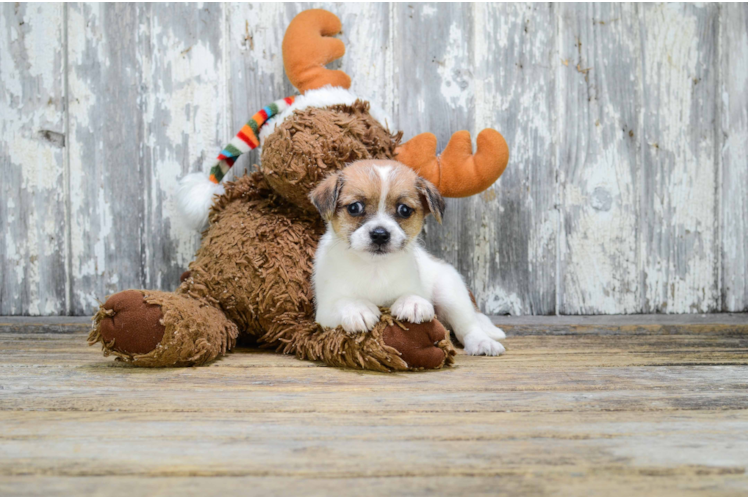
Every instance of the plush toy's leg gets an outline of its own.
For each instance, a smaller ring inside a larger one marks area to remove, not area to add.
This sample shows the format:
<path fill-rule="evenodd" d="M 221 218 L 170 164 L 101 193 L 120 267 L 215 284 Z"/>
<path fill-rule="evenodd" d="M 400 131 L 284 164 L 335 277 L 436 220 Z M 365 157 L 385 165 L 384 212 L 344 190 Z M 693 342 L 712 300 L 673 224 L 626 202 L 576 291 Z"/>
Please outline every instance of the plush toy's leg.
<path fill-rule="evenodd" d="M 364 334 L 349 334 L 341 328 L 323 329 L 302 313 L 285 313 L 276 318 L 260 340 L 286 354 L 292 354 L 301 359 L 323 362 L 331 366 L 374 370 L 383 372 L 423 369 L 436 369 L 452 364 L 455 353 L 447 332 L 437 320 L 422 324 L 399 323 L 386 312 L 372 331 Z"/>
<path fill-rule="evenodd" d="M 208 299 L 198 299 L 165 292 L 136 290 L 126 290 L 110 296 L 93 318 L 93 328 L 89 336 L 89 344 L 100 342 L 105 356 L 115 352 L 118 359 L 140 366 L 157 367 L 198 365 L 211 361 L 234 347 L 238 331 L 236 325 L 227 319 L 222 311 L 209 303 Z"/>

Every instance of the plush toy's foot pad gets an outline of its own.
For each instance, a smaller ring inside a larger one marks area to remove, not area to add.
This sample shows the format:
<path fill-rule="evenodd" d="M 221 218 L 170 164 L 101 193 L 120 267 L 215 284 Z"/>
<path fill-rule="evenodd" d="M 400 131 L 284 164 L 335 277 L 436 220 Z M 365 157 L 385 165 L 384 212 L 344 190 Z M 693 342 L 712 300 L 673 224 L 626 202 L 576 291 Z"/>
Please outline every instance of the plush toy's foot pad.
<path fill-rule="evenodd" d="M 306 313 L 287 313 L 275 317 L 267 333 L 259 339 L 261 344 L 274 347 L 286 354 L 293 354 L 300 359 L 322 362 L 330 366 L 388 372 L 441 368 L 452 364 L 455 352 L 444 327 L 436 320 L 421 324 L 414 324 L 397 321 L 387 310 L 383 309 L 380 320 L 369 333 L 348 333 L 342 327 L 324 328 L 315 323 Z"/>
<path fill-rule="evenodd" d="M 160 306 L 146 302 L 142 293 L 136 290 L 127 290 L 110 296 L 101 309 L 103 313 L 99 325 L 99 329 L 103 342 L 113 351 L 125 354 L 146 354 L 154 350 L 162 340 L 166 329 L 162 323 L 162 311 Z"/>
<path fill-rule="evenodd" d="M 385 344 L 397 350 L 410 369 L 422 368 L 427 369 L 434 369 L 452 365 L 455 351 L 449 339 L 449 333 L 437 319 L 420 324 L 406 323 L 393 323 L 385 328 L 382 338 Z M 407 330 L 403 329 L 400 325 L 404 326 Z"/>
<path fill-rule="evenodd" d="M 234 347 L 238 333 L 236 325 L 229 321 L 220 309 L 210 304 L 207 300 L 158 291 L 128 290 L 110 296 L 93 317 L 93 327 L 88 340 L 90 345 L 100 342 L 105 356 L 115 352 L 118 359 L 139 366 L 157 367 L 198 365 L 211 361 Z"/>

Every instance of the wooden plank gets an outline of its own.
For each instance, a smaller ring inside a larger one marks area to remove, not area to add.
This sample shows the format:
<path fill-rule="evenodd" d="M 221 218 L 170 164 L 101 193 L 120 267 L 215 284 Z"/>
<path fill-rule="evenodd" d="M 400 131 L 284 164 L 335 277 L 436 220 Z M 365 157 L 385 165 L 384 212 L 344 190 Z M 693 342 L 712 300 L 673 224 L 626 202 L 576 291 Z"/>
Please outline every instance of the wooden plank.
<path fill-rule="evenodd" d="M 721 148 L 722 175 L 721 184 L 721 202 L 722 290 L 722 304 L 725 311 L 748 311 L 748 159 L 748 64 L 748 6 L 744 4 L 723 4 L 720 8 L 720 56 L 721 78 L 720 82 Z"/>
<path fill-rule="evenodd" d="M 220 394 L 205 401 L 197 389 L 192 388 L 192 393 L 176 393 L 171 390 L 140 390 L 133 392 L 120 385 L 114 387 L 71 391 L 49 390 L 29 396 L 30 387 L 24 393 L 4 395 L 0 410 L 21 409 L 28 411 L 108 411 L 128 412 L 135 408 L 145 412 L 180 412 L 195 413 L 231 408 L 231 412 L 247 414 L 282 410 L 291 413 L 350 413 L 365 417 L 379 413 L 406 413 L 421 411 L 432 403 L 436 413 L 461 411 L 494 413 L 505 411 L 528 413 L 537 411 L 573 414 L 594 411 L 610 411 L 673 412 L 709 409 L 722 411 L 748 409 L 745 399 L 745 389 L 715 392 L 686 392 L 682 389 L 660 390 L 656 395 L 634 390 L 559 393 L 555 391 L 513 392 L 495 392 L 489 393 L 469 391 L 459 393 L 425 394 L 415 390 L 403 390 L 399 393 L 374 394 L 338 392 L 332 393 L 328 390 L 304 391 L 286 391 L 276 394 L 248 390 L 250 386 L 241 386 L 235 390 L 224 390 L 221 385 L 208 386 L 207 390 Z"/>
<path fill-rule="evenodd" d="M 0 149 L 0 250 L 3 256 L 0 260 L 0 314 L 45 315 L 68 314 L 67 296 L 68 289 L 66 236 L 67 226 L 65 196 L 67 181 L 65 151 L 65 129 L 64 28 L 64 8 L 62 4 L 44 4 L 6 3 L 0 9 Z"/>
<path fill-rule="evenodd" d="M 572 335 L 593 334 L 597 335 L 616 334 L 669 334 L 700 335 L 704 333 L 725 334 L 748 334 L 748 314 L 713 314 L 709 315 L 623 315 L 544 317 L 494 317 L 492 321 L 511 336 L 524 335 Z"/>
<path fill-rule="evenodd" d="M 0 335 L 1 410 L 12 410 L 184 412 L 260 413 L 265 412 L 405 413 L 412 412 L 518 412 L 665 411 L 707 409 L 748 409 L 745 393 L 748 370 L 748 340 L 744 334 L 703 333 L 699 335 L 629 335 L 525 336 L 506 339 L 508 354 L 499 358 L 458 356 L 456 368 L 436 372 L 383 374 L 326 368 L 268 352 L 241 350 L 201 369 L 142 370 L 101 358 L 98 352 L 85 346 L 83 335 L 15 336 L 11 334 Z"/>
<path fill-rule="evenodd" d="M 533 334 L 529 328 L 506 340 L 511 354 L 498 359 L 464 356 L 458 358 L 459 370 L 487 370 L 507 376 L 505 370 L 514 367 L 549 369 L 548 358 L 559 359 L 556 368 L 563 370 L 608 367 L 724 365 L 724 366 L 745 364 L 746 335 L 744 330 L 718 332 L 698 331 L 681 334 L 664 329 L 658 333 L 623 328 L 613 335 L 588 330 L 570 335 L 563 333 L 557 335 Z M 72 366 L 94 363 L 96 373 L 112 373 L 119 370 L 133 370 L 129 365 L 102 358 L 98 349 L 86 346 L 85 335 L 68 336 L 57 334 L 6 333 L 0 335 L 0 365 L 26 365 L 51 367 Z M 307 369 L 324 369 L 324 365 L 302 361 L 266 350 L 242 347 L 216 362 L 215 366 L 240 369 L 285 367 Z M 213 365 L 201 368 L 207 378 L 217 376 Z M 598 357 L 607 356 L 604 366 Z M 430 375 L 439 379 L 442 375 Z"/>
<path fill-rule="evenodd" d="M 83 496 L 244 496 L 333 496 L 345 494 L 351 496 L 561 496 L 667 496 L 678 495 L 699 496 L 708 493 L 717 496 L 744 496 L 748 487 L 744 473 L 739 469 L 724 469 L 708 470 L 684 467 L 680 469 L 608 470 L 572 470 L 548 472 L 539 471 L 531 476 L 501 473 L 491 476 L 446 476 L 347 478 L 323 479 L 269 476 L 265 477 L 229 476 L 215 477 L 129 477 L 95 476 L 79 477 L 57 476 L 0 476 L 0 494 L 11 496 L 60 496 L 73 494 Z"/>
<path fill-rule="evenodd" d="M 69 316 L 23 317 L 25 316 L 7 317 L 0 317 L 0 333 L 11 333 L 11 332 L 23 334 L 40 333 L 45 334 L 68 333 L 80 333 L 84 332 L 91 327 L 91 318 L 86 316 L 81 317 Z"/>
<path fill-rule="evenodd" d="M 577 361 L 589 356 L 582 353 L 591 345 L 578 346 L 576 350 L 562 349 L 558 351 L 573 360 L 545 368 L 531 360 L 551 351 L 537 348 L 534 357 L 519 351 L 518 356 L 528 360 L 526 372 L 522 372 L 519 363 L 473 362 L 463 359 L 459 371 L 425 377 L 357 376 L 347 371 L 312 369 L 298 363 L 294 366 L 253 366 L 238 360 L 236 364 L 226 362 L 192 371 L 175 369 L 161 373 L 127 369 L 123 366 L 100 362 L 90 364 L 86 370 L 77 370 L 73 363 L 57 360 L 57 364 L 41 364 L 37 365 L 0 363 L 4 376 L 3 397 L 16 397 L 27 389 L 31 379 L 36 392 L 41 396 L 59 389 L 63 398 L 78 392 L 83 399 L 89 396 L 91 386 L 100 386 L 109 378 L 117 376 L 118 381 L 106 384 L 108 392 L 128 392 L 127 387 L 138 386 L 137 392 L 152 394 L 169 391 L 163 385 L 176 384 L 184 393 L 198 386 L 201 392 L 224 387 L 223 391 L 245 391 L 255 405 L 266 399 L 286 399 L 290 394 L 309 395 L 324 393 L 326 399 L 334 399 L 329 387 L 334 385 L 340 398 L 364 396 L 371 392 L 391 402 L 397 401 L 387 393 L 417 389 L 420 393 L 455 398 L 463 394 L 468 400 L 481 393 L 488 398 L 501 392 L 510 400 L 524 396 L 518 393 L 567 393 L 558 395 L 564 398 L 577 393 L 587 393 L 603 400 L 613 387 L 619 393 L 661 391 L 666 394 L 675 387 L 688 385 L 692 392 L 704 395 L 716 385 L 729 393 L 748 389 L 745 377 L 748 367 L 748 343 L 734 339 L 708 354 L 716 363 L 699 366 L 688 363 L 683 351 L 669 352 L 667 356 L 655 356 L 644 350 L 652 345 L 638 346 L 638 353 L 602 348 L 599 354 L 608 358 L 625 357 L 631 359 L 636 355 L 647 363 L 634 366 L 610 359 L 604 364 L 581 366 Z M 257 411 L 253 406 L 237 403 L 223 409 L 217 406 L 217 399 L 200 395 L 208 407 L 230 412 Z M 660 360 L 680 358 L 681 365 L 662 366 Z M 291 407 L 281 402 L 275 412 L 290 411 Z M 3 350 L 4 357 L 14 358 L 13 353 Z M 160 406 L 156 403 L 146 406 L 152 411 Z M 443 407 L 432 411 L 450 411 Z M 719 361 L 732 363 L 718 366 Z M 357 413 L 352 407 L 345 412 Z M 36 351 L 37 358 L 46 356 Z M 164 409 L 168 409 L 171 403 L 165 403 Z M 702 347 L 691 343 L 690 348 Z M 251 357 L 255 353 L 243 353 Z"/>
<path fill-rule="evenodd" d="M 459 247 L 461 271 L 465 274 L 482 310 L 490 314 L 552 314 L 556 312 L 556 251 L 558 231 L 557 194 L 554 136 L 554 74 L 548 69 L 556 63 L 556 43 L 554 6 L 547 4 L 475 4 L 475 53 L 469 69 L 474 73 L 475 100 L 470 104 L 475 110 L 474 134 L 485 128 L 495 128 L 506 137 L 511 156 L 506 172 L 494 186 L 480 195 L 460 202 L 464 208 L 464 213 L 446 213 L 452 233 L 440 233 L 435 236 L 448 242 L 454 237 L 461 242 Z M 468 126 L 455 124 L 459 129 Z"/>
<path fill-rule="evenodd" d="M 748 314 L 728 313 L 703 315 L 687 314 L 675 314 L 574 316 L 493 316 L 492 321 L 512 336 L 525 334 L 542 335 L 557 335 L 590 333 L 599 334 L 624 333 L 631 334 L 643 333 L 652 334 L 703 334 L 748 333 Z M 77 317 L 60 316 L 40 317 L 18 317 L 0 317 L 0 333 L 28 334 L 71 333 L 87 331 L 91 324 L 91 318 L 87 316 Z"/>
<path fill-rule="evenodd" d="M 663 475 L 739 476 L 746 468 L 746 412 L 727 412 L 723 415 L 696 411 L 686 415 L 634 413 L 594 413 L 577 419 L 572 416 L 501 413 L 491 415 L 443 414 L 437 419 L 430 415 L 379 415 L 362 421 L 359 416 L 340 415 L 270 414 L 246 415 L 202 414 L 198 418 L 182 414 L 167 415 L 57 412 L 51 415 L 10 413 L 0 416 L 7 430 L 0 442 L 0 473 L 5 476 L 38 475 L 132 477 L 216 477 L 318 479 L 450 477 L 540 476 L 544 483 L 554 476 L 577 473 L 627 475 L 631 480 L 658 472 Z"/>
<path fill-rule="evenodd" d="M 356 494 L 500 494 L 668 494 L 681 493 L 746 494 L 748 490 L 748 400 L 748 336 L 731 331 L 676 332 L 678 318 L 667 317 L 671 332 L 604 335 L 524 335 L 507 338 L 508 354 L 499 358 L 457 356 L 457 368 L 428 372 L 385 374 L 333 369 L 267 352 L 243 349 L 205 367 L 176 369 L 139 369 L 106 360 L 84 343 L 85 334 L 44 333 L 41 320 L 13 319 L 0 324 L 33 326 L 39 333 L 0 333 L 0 494 L 171 493 L 339 494 L 349 489 Z M 746 315 L 717 315 L 721 322 L 744 327 Z M 590 329 L 605 318 L 583 318 Z M 621 331 L 636 318 L 626 317 L 621 319 Z M 705 316 L 700 326 L 715 325 Z"/>
<path fill-rule="evenodd" d="M 144 242 L 145 202 L 145 174 L 141 149 L 145 137 L 141 115 L 143 111 L 141 85 L 142 62 L 140 58 L 138 6 L 131 4 L 100 4 L 80 3 L 68 5 L 67 27 L 69 42 L 68 58 L 69 66 L 68 74 L 70 98 L 70 132 L 69 136 L 72 269 L 72 312 L 77 315 L 92 314 L 104 297 L 122 289 L 145 287 L 145 277 L 141 253 Z"/>
<path fill-rule="evenodd" d="M 641 6 L 642 54 L 642 151 L 640 228 L 642 237 L 641 254 L 643 270 L 643 297 L 642 312 L 706 312 L 719 310 L 717 212 L 717 173 L 715 153 L 716 88 L 717 64 L 716 54 L 718 5 L 648 4 Z"/>
<path fill-rule="evenodd" d="M 562 224 L 559 252 L 560 314 L 602 314 L 639 312 L 641 306 L 640 287 L 638 218 L 639 180 L 638 143 L 640 132 L 637 114 L 640 96 L 637 78 L 641 51 L 636 4 L 593 4 L 561 4 L 558 14 L 560 25 L 560 60 L 555 60 L 553 66 L 557 68 L 559 104 L 559 165 Z"/>
<path fill-rule="evenodd" d="M 147 213 L 144 255 L 146 288 L 169 290 L 178 286 L 180 275 L 187 267 L 199 245 L 200 237 L 194 230 L 186 228 L 179 223 L 173 198 L 180 178 L 188 172 L 203 170 L 210 164 L 227 141 L 229 126 L 228 83 L 225 51 L 226 47 L 225 12 L 223 4 L 144 4 L 140 6 L 140 24 L 142 43 L 143 84 L 146 90 L 145 136 L 146 140 L 141 153 L 145 159 L 143 174 L 146 180 L 146 205 Z"/>
<path fill-rule="evenodd" d="M 388 125 L 393 132 L 399 130 L 398 123 L 394 122 L 395 112 L 395 103 L 398 98 L 395 84 L 394 71 L 395 36 L 391 21 L 391 17 L 396 9 L 395 4 L 373 3 L 322 3 L 321 7 L 330 10 L 340 17 L 343 27 L 340 37 L 346 45 L 346 54 L 339 63 L 340 69 L 347 73 L 352 79 L 351 89 L 357 96 L 368 101 L 384 110 L 392 121 Z"/>

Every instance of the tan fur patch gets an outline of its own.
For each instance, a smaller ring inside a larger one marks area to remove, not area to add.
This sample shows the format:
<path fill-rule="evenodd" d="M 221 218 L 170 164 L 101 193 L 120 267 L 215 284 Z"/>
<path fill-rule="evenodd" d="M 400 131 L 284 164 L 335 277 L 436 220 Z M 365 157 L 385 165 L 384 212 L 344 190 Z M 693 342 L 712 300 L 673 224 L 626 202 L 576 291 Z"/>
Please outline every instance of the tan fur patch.
<path fill-rule="evenodd" d="M 408 242 L 417 237 L 421 231 L 423 226 L 423 221 L 427 213 L 416 188 L 417 174 L 410 168 L 402 165 L 398 165 L 389 175 L 389 188 L 387 194 L 386 206 L 387 213 L 393 216 L 408 237 Z M 414 210 L 410 217 L 406 218 L 400 217 L 397 213 L 397 206 L 403 204 Z"/>
<path fill-rule="evenodd" d="M 383 187 L 381 177 L 377 174 L 370 161 L 359 161 L 344 169 L 341 173 L 343 181 L 338 203 L 338 208 L 332 219 L 333 228 L 338 235 L 349 241 L 349 236 L 376 214 L 378 202 Z M 347 206 L 358 201 L 364 205 L 364 211 L 362 215 L 354 216 L 348 213 Z"/>

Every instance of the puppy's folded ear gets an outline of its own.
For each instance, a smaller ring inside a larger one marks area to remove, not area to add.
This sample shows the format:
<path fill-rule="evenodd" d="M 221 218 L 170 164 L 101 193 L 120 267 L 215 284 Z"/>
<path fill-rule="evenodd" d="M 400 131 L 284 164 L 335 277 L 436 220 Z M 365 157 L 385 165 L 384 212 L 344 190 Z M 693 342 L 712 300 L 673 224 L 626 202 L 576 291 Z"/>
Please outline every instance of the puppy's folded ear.
<path fill-rule="evenodd" d="M 311 201 L 320 213 L 323 219 L 327 221 L 331 219 L 335 212 L 337 201 L 343 182 L 342 177 L 339 172 L 329 176 L 324 180 L 311 192 L 310 197 Z"/>
<path fill-rule="evenodd" d="M 422 199 L 423 205 L 429 209 L 427 213 L 432 213 L 436 219 L 438 223 L 442 224 L 442 219 L 445 208 L 445 203 L 443 197 L 434 184 L 423 178 L 419 177 L 417 180 L 416 185 L 417 190 Z"/>

